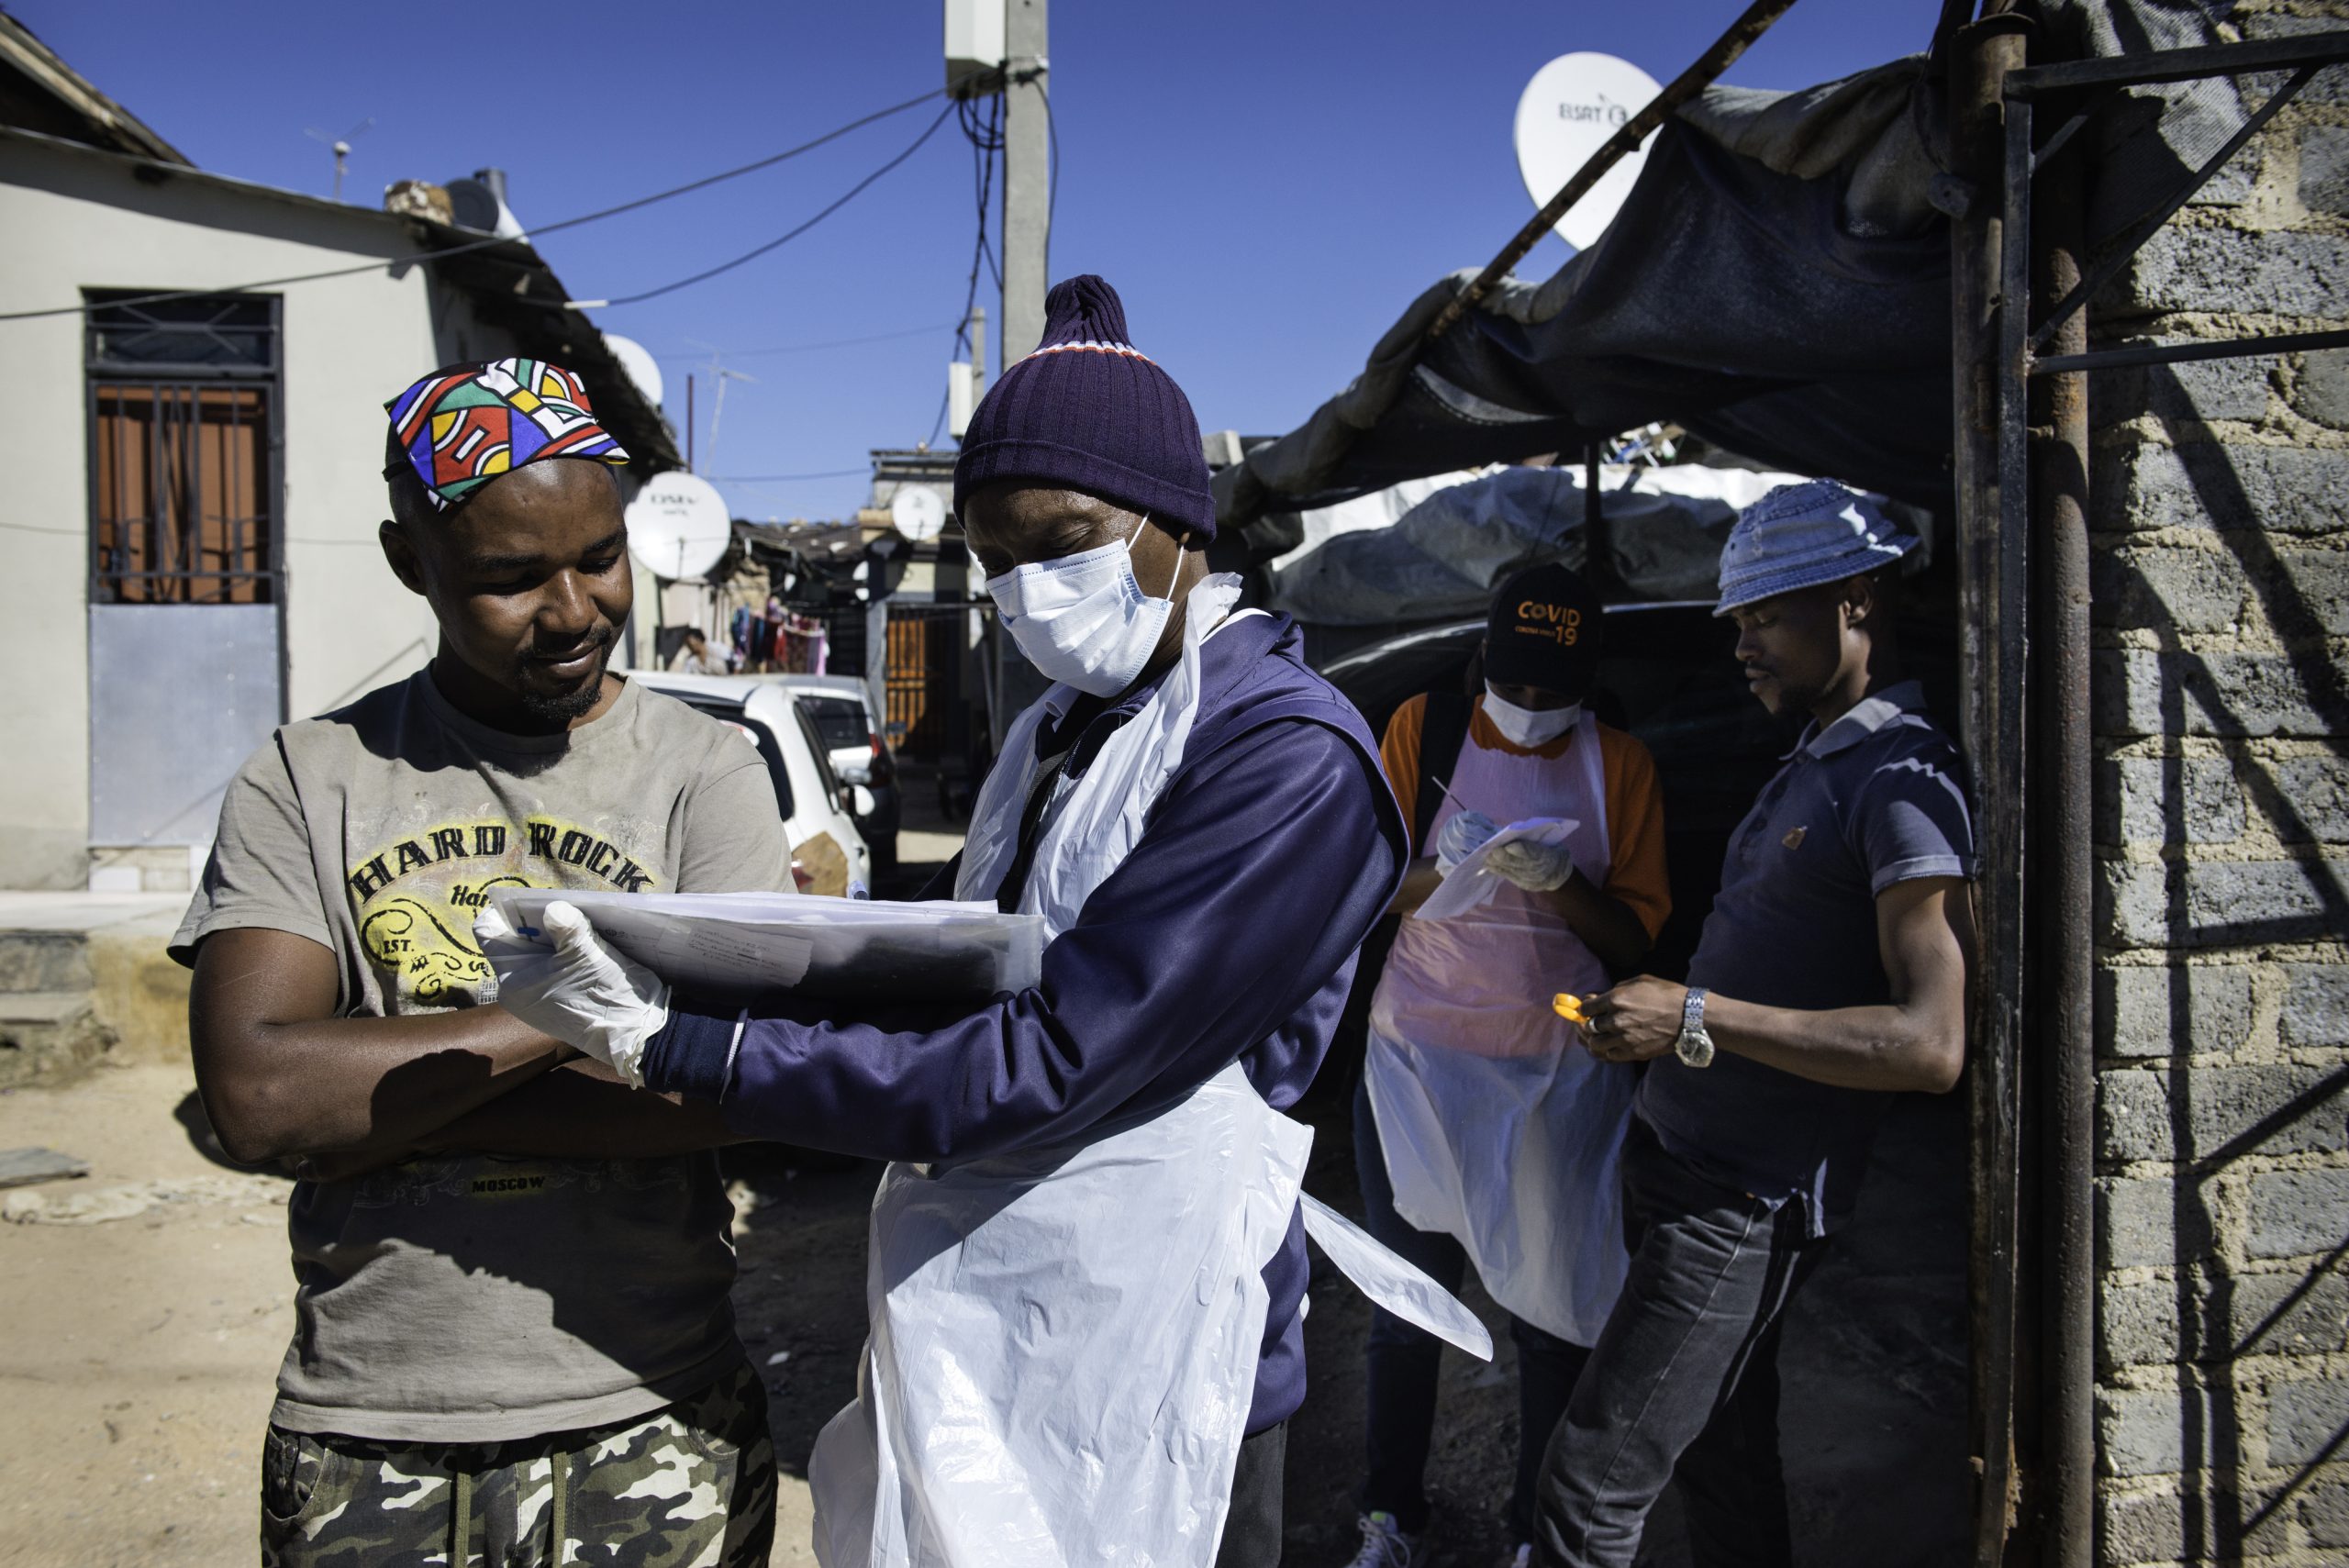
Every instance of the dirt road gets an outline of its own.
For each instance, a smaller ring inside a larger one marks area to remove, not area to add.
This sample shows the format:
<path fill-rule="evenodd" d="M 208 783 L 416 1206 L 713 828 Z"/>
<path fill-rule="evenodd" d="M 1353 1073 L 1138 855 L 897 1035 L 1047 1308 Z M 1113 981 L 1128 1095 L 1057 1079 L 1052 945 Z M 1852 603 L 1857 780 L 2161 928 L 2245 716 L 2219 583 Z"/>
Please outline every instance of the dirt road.
<path fill-rule="evenodd" d="M 203 1568 L 253 1561 L 257 1449 L 291 1321 L 283 1182 L 226 1172 L 190 1138 L 192 1077 L 183 1067 L 104 1069 L 73 1087 L 0 1093 L 0 1148 L 46 1144 L 90 1161 L 87 1179 L 18 1191 L 16 1202 L 137 1209 L 128 1217 L 79 1224 L 0 1223 L 0 1564 L 35 1568 Z M 1786 1351 L 1787 1468 L 1805 1564 L 1936 1564 L 1955 1560 L 1963 1503 L 1962 1370 L 1950 1339 L 1962 1307 L 1962 1281 L 1938 1236 L 1948 1103 L 1922 1105 L 1889 1128 L 1872 1246 L 1837 1256 L 1805 1290 Z M 743 1336 L 769 1386 L 777 1451 L 785 1472 L 775 1565 L 809 1565 L 805 1462 L 817 1430 L 852 1396 L 863 1327 L 864 1215 L 877 1169 L 761 1148 L 729 1154 L 744 1206 L 736 1303 Z M 1361 1363 L 1368 1308 L 1317 1259 L 1307 1332 L 1314 1390 L 1289 1437 L 1288 1562 L 1323 1568 L 1348 1556 L 1361 1446 Z M 1506 1560 L 1498 1517 L 1513 1461 L 1514 1369 L 1502 1318 L 1472 1286 L 1472 1302 L 1495 1328 L 1498 1360 L 1488 1367 L 1449 1354 L 1430 1480 L 1446 1547 L 1438 1562 L 1475 1567 Z M 1335 1095 L 1317 1095 L 1305 1109 L 1319 1133 L 1308 1186 L 1342 1208 L 1356 1194 Z M 1648 1554 L 1659 1565 L 1681 1560 L 1667 1515 Z"/>
<path fill-rule="evenodd" d="M 254 1558 L 257 1460 L 275 1373 L 292 1329 L 292 1282 L 284 1237 L 285 1182 L 228 1172 L 209 1160 L 191 1136 L 193 1077 L 184 1067 L 104 1069 L 75 1085 L 0 1093 L 0 1148 L 42 1145 L 72 1152 L 92 1163 L 86 1179 L 17 1190 L 16 1209 L 135 1211 L 126 1218 L 0 1224 L 0 1563 L 20 1568 L 210 1568 Z M 784 1480 L 776 1568 L 809 1565 L 805 1461 L 818 1430 L 853 1393 L 856 1357 L 863 1338 L 863 1218 L 878 1168 L 759 1148 L 729 1153 L 744 1207 L 736 1302 L 743 1337 L 766 1382 Z M 1352 1517 L 1350 1460 L 1358 1450 L 1359 1387 L 1341 1370 L 1357 1363 L 1367 1312 L 1341 1282 L 1316 1278 L 1310 1354 L 1332 1373 L 1292 1435 L 1292 1562 L 1342 1561 Z M 1514 1407 L 1508 1371 L 1453 1359 L 1436 1483 L 1464 1502 L 1482 1496 Z M 1345 1174 L 1327 1166 L 1340 1144 L 1323 1135 L 1313 1184 L 1327 1188 Z"/>
<path fill-rule="evenodd" d="M 0 1562 L 31 1565 L 213 1565 L 253 1558 L 258 1451 L 276 1367 L 291 1332 L 293 1280 L 285 1257 L 284 1182 L 228 1175 L 195 1148 L 173 1115 L 194 1085 L 186 1069 L 143 1066 L 101 1071 L 74 1087 L 0 1093 L 0 1147 L 47 1145 L 87 1159 L 93 1170 L 83 1181 L 16 1190 L 17 1200 L 83 1201 L 139 1184 L 158 1198 L 137 1216 L 88 1224 L 0 1224 L 0 1403 L 10 1414 L 0 1432 Z"/>

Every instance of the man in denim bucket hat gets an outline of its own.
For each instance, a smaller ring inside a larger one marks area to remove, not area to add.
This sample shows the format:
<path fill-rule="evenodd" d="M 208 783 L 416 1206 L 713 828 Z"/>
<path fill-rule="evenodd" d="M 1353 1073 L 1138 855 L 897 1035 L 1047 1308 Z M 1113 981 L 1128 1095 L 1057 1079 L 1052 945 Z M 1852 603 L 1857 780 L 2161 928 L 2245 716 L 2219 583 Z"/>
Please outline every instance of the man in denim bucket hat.
<path fill-rule="evenodd" d="M 1740 607 L 1782 595 L 1875 573 L 1898 562 L 1919 544 L 1917 538 L 1895 525 L 1873 501 L 1830 479 L 1776 487 L 1741 514 L 1720 562 L 1717 617 L 1727 617 Z"/>
<path fill-rule="evenodd" d="M 1867 499 L 1830 480 L 1780 486 L 1741 515 L 1721 558 L 1718 613 L 1737 621 L 1737 654 L 1755 697 L 1775 714 L 1807 713 L 1812 722 L 1732 838 L 1687 984 L 1642 975 L 1586 1003 L 1582 1038 L 1601 1061 L 1653 1062 L 1640 1086 L 1622 1157 L 1625 1207 L 1635 1246 L 1629 1277 L 1551 1442 L 1539 1491 L 1536 1555 L 1544 1565 L 1630 1565 L 1650 1507 L 1677 1469 L 1698 1562 L 1781 1566 L 1792 1557 L 1776 1434 L 1778 1330 L 1785 1305 L 1851 1211 L 1877 1125 L 1894 1093 L 1953 1088 L 1964 1062 L 1973 848 L 1955 746 L 1922 710 L 1921 687 L 1900 677 L 1891 615 L 1897 565 L 1919 542 Z"/>

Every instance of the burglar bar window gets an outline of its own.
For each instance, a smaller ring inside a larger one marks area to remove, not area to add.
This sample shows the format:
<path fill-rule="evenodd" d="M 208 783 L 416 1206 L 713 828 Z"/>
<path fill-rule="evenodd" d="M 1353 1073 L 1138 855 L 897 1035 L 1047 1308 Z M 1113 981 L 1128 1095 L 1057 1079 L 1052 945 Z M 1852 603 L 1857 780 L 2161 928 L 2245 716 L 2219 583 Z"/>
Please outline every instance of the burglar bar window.
<path fill-rule="evenodd" d="M 111 303 L 95 293 L 87 317 L 94 603 L 267 605 L 276 598 L 278 557 L 275 414 L 279 374 L 276 301 L 271 297 L 201 296 L 139 305 Z"/>

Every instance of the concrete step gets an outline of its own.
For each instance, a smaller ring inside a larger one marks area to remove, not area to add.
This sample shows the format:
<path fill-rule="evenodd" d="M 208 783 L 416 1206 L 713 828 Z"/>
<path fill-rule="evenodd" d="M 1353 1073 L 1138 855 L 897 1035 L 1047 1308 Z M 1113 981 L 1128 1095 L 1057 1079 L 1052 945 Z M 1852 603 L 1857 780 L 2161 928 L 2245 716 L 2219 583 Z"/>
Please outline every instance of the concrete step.
<path fill-rule="evenodd" d="M 18 929 L 0 931 L 0 994 L 87 990 L 94 982 L 86 932 Z"/>
<path fill-rule="evenodd" d="M 101 1021 L 91 992 L 82 991 L 0 993 L 0 1087 L 61 1080 L 86 1069 L 109 1052 L 117 1041 L 115 1031 Z"/>
<path fill-rule="evenodd" d="M 185 1060 L 187 974 L 167 957 L 165 946 L 186 905 L 184 895 L 0 893 L 0 1085 L 44 1080 L 77 1072 L 96 1059 L 154 1061 Z"/>

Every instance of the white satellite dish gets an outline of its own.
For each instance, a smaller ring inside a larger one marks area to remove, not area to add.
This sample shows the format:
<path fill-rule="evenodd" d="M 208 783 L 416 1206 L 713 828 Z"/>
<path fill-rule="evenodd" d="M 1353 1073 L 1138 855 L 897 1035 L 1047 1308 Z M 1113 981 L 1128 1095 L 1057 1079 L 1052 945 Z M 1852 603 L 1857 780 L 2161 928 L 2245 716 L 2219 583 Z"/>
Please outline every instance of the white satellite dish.
<path fill-rule="evenodd" d="M 945 503 L 934 490 L 922 485 L 901 485 L 895 493 L 890 504 L 891 517 L 896 529 L 909 541 L 918 543 L 936 539 L 942 530 L 946 516 Z"/>
<path fill-rule="evenodd" d="M 656 361 L 640 343 L 630 338 L 607 332 L 602 334 L 605 344 L 618 361 L 624 373 L 648 405 L 656 409 L 662 406 L 664 383 Z"/>
<path fill-rule="evenodd" d="M 710 483 L 683 470 L 662 473 L 647 484 L 626 509 L 630 552 L 639 564 L 658 577 L 676 581 L 700 578 L 721 560 L 732 540 L 729 510 Z"/>
<path fill-rule="evenodd" d="M 1546 204 L 1609 139 L 1659 93 L 1660 83 L 1634 64 L 1609 55 L 1581 50 L 1554 59 L 1537 72 L 1520 97 L 1515 119 L 1515 145 L 1521 175 L 1537 207 Z M 1628 197 L 1654 139 L 1653 132 L 1636 150 L 1617 161 L 1555 224 L 1554 232 L 1579 250 L 1595 243 Z"/>

